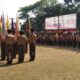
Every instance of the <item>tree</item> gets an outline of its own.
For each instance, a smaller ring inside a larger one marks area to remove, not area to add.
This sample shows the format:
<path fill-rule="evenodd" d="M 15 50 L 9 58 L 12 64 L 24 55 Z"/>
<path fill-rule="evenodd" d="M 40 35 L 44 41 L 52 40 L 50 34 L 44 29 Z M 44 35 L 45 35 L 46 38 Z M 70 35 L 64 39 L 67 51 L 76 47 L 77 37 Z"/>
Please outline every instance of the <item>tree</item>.
<path fill-rule="evenodd" d="M 41 29 L 42 31 L 42 25 L 44 22 L 46 16 L 53 16 L 54 9 L 54 5 L 58 2 L 55 0 L 42 0 L 38 2 L 33 5 L 27 6 L 20 9 L 19 9 L 18 13 L 19 12 L 21 20 L 22 19 L 26 19 L 28 13 L 31 12 L 36 16 L 34 20 L 33 18 L 31 22 L 33 26 L 35 26 L 36 30 L 40 31 Z M 49 8 L 48 9 L 48 7 L 49 7 Z M 49 12 L 48 13 L 48 11 L 49 11 Z"/>
<path fill-rule="evenodd" d="M 64 0 L 65 4 L 70 5 L 70 2 L 72 5 L 72 0 Z"/>
<path fill-rule="evenodd" d="M 43 30 L 44 26 L 43 25 L 45 22 L 45 18 L 48 17 L 58 16 L 61 15 L 75 13 L 77 10 L 76 3 L 72 0 L 64 0 L 66 4 L 67 5 L 59 3 L 58 4 L 57 0 L 41 0 L 36 3 L 32 5 L 24 7 L 19 10 L 21 20 L 22 19 L 26 19 L 29 12 L 33 13 L 35 16 L 35 18 L 31 18 L 31 24 L 34 29 L 35 27 L 35 30 L 39 31 Z"/>

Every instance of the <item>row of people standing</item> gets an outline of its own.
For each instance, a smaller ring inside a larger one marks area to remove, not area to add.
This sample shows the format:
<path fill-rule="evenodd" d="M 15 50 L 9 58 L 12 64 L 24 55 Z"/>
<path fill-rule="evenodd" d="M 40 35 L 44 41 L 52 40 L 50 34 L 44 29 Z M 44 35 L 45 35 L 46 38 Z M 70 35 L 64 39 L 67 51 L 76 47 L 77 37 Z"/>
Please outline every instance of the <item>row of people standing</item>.
<path fill-rule="evenodd" d="M 53 34 L 42 34 L 44 35 L 40 34 L 38 35 L 37 44 L 45 45 L 56 46 L 61 46 L 65 47 L 63 46 L 68 47 L 79 48 L 80 50 L 80 33 L 75 33 L 67 32 L 69 33 L 65 33 Z"/>
<path fill-rule="evenodd" d="M 7 64 L 11 64 L 12 63 L 14 58 L 16 58 L 16 54 L 18 54 L 18 63 L 19 63 L 23 62 L 25 57 L 25 53 L 29 52 L 28 51 L 28 42 L 30 47 L 29 46 L 29 50 L 30 60 L 28 61 L 33 61 L 35 58 L 35 46 L 36 34 L 34 34 L 34 30 L 32 28 L 30 32 L 29 31 L 29 36 L 27 37 L 25 36 L 23 31 L 21 31 L 16 35 L 14 31 L 8 30 L 8 33 L 5 37 L 1 36 L 1 60 L 5 60 L 6 56 L 7 58 Z"/>

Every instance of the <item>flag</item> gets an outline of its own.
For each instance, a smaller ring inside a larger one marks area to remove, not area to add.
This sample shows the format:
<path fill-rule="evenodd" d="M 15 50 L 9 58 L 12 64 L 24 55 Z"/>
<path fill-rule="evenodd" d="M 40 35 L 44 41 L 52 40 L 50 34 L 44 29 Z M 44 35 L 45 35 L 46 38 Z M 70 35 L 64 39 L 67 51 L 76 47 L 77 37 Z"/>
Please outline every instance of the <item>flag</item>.
<path fill-rule="evenodd" d="M 16 31 L 19 31 L 19 19 L 16 15 Z"/>
<path fill-rule="evenodd" d="M 6 33 L 5 24 L 5 20 L 4 13 L 2 13 L 2 27 L 1 32 L 4 36 Z"/>
<path fill-rule="evenodd" d="M 8 16 L 7 14 L 6 23 L 6 29 L 8 30 L 10 25 Z"/>
<path fill-rule="evenodd" d="M 16 37 L 18 35 L 19 31 L 19 20 L 17 16 L 16 17 L 16 22 L 15 27 L 15 31 Z"/>
<path fill-rule="evenodd" d="M 1 14 L 0 21 L 0 31 L 1 33 L 2 25 L 2 16 Z"/>
<path fill-rule="evenodd" d="M 26 32 L 30 32 L 31 25 L 30 18 L 28 15 L 26 23 Z"/>

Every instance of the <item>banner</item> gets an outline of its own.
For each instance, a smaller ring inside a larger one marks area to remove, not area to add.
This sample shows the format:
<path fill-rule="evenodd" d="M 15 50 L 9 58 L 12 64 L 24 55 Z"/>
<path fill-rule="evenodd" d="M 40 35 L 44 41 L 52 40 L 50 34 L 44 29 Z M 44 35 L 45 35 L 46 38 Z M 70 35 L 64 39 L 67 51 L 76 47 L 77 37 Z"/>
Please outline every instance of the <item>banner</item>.
<path fill-rule="evenodd" d="M 53 17 L 49 18 L 46 18 L 45 21 L 45 29 L 48 30 L 53 30 L 51 29 L 55 30 L 58 29 L 58 17 Z"/>
<path fill-rule="evenodd" d="M 67 15 L 59 16 L 59 20 L 60 26 L 59 24 L 59 29 L 76 29 L 76 14 L 71 14 Z"/>
<path fill-rule="evenodd" d="M 48 30 L 52 30 L 65 29 L 63 30 L 68 29 L 76 29 L 76 14 L 69 14 L 67 15 L 58 16 L 54 17 L 46 18 L 45 21 L 45 29 Z"/>

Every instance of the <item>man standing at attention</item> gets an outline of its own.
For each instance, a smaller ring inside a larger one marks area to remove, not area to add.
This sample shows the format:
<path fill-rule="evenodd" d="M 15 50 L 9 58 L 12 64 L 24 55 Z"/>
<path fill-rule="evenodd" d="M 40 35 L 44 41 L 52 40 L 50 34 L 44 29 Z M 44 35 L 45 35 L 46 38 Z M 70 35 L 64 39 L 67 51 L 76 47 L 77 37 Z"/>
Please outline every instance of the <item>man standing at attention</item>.
<path fill-rule="evenodd" d="M 34 29 L 31 28 L 30 30 L 29 39 L 29 50 L 30 60 L 28 61 L 34 61 L 35 57 L 35 47 L 36 49 L 35 43 L 37 36 L 34 32 Z"/>
<path fill-rule="evenodd" d="M 27 37 L 25 36 L 23 31 L 18 32 L 21 34 L 17 37 L 17 41 L 18 53 L 18 63 L 22 63 L 24 60 L 25 55 L 25 51 L 27 44 L 26 46 L 27 41 Z"/>
<path fill-rule="evenodd" d="M 7 64 L 12 64 L 13 58 L 13 45 L 15 41 L 14 35 L 12 35 L 12 31 L 10 30 L 8 30 L 8 33 L 5 39 L 6 39 L 6 48 L 7 60 Z"/>

